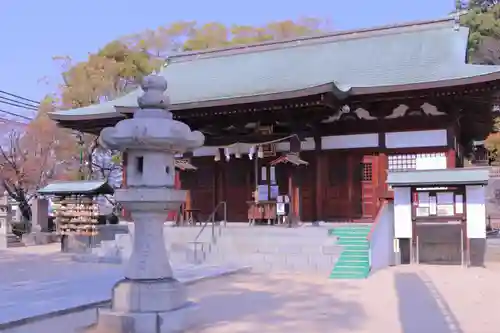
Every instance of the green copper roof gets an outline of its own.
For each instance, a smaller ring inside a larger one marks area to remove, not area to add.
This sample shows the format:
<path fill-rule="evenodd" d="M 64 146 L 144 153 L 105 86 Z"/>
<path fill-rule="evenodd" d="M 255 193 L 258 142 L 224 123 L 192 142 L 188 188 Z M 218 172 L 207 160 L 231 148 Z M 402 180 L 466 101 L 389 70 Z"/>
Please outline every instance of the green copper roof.
<path fill-rule="evenodd" d="M 411 186 L 435 186 L 459 184 L 464 185 L 472 184 L 483 185 L 487 184 L 489 179 L 489 169 L 485 168 L 457 168 L 453 169 L 425 170 L 402 172 L 388 172 L 386 184 L 394 187 Z"/>
<path fill-rule="evenodd" d="M 167 91 L 172 103 L 172 109 L 186 109 L 214 105 L 244 103 L 251 97 L 265 96 L 271 99 L 279 94 L 318 89 L 335 92 L 340 99 L 352 94 L 370 93 L 370 89 L 376 88 L 391 91 L 393 86 L 403 90 L 419 89 L 407 86 L 428 83 L 453 85 L 450 80 L 459 80 L 474 77 L 488 81 L 493 79 L 488 74 L 500 72 L 500 66 L 486 66 L 465 64 L 469 29 L 462 27 L 456 30 L 452 19 L 349 32 L 341 32 L 329 35 L 227 49 L 183 54 L 170 58 L 167 65 L 160 74 L 168 79 L 169 87 Z M 109 102 L 96 106 L 54 113 L 53 119 L 73 119 L 85 115 L 94 115 L 98 118 L 109 116 L 115 107 L 136 108 L 141 88 L 129 94 Z"/>
<path fill-rule="evenodd" d="M 73 194 L 88 194 L 92 195 L 101 194 L 113 194 L 114 192 L 113 188 L 105 181 L 61 181 L 49 184 L 43 188 L 38 191 L 39 194 L 56 195 Z"/>

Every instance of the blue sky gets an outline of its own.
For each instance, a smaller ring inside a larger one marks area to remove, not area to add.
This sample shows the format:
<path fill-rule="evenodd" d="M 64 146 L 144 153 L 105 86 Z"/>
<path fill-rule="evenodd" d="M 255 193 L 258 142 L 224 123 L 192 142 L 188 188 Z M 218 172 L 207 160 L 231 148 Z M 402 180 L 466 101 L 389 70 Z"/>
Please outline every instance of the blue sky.
<path fill-rule="evenodd" d="M 200 22 L 218 21 L 223 23 L 252 24 L 258 25 L 271 21 L 304 17 L 314 17 L 330 19 L 333 29 L 340 30 L 367 27 L 408 21 L 441 18 L 449 14 L 454 8 L 455 0 L 361 0 L 353 1 L 321 0 L 293 1 L 266 0 L 240 1 L 215 0 L 207 1 L 176 1 L 146 0 L 141 1 L 123 0 L 1 0 L 0 13 L 0 89 L 38 100 L 48 93 L 54 93 L 57 89 L 59 70 L 52 60 L 53 55 L 68 55 L 75 59 L 83 60 L 89 52 L 93 52 L 106 43 L 121 36 L 181 20 L 194 20 Z M 4 110 L 18 110 L 1 105 Z"/>

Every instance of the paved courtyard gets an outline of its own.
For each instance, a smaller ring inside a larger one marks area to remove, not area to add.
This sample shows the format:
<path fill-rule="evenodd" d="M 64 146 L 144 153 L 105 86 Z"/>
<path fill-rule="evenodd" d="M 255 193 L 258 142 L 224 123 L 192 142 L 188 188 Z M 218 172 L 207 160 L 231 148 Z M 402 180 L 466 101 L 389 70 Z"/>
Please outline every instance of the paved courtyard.
<path fill-rule="evenodd" d="M 464 269 L 459 267 L 411 266 L 379 271 L 367 280 L 349 281 L 328 280 L 323 277 L 302 275 L 286 275 L 264 276 L 254 275 L 240 276 L 206 282 L 195 287 L 202 305 L 205 327 L 198 329 L 197 333 L 281 332 L 294 333 L 304 332 L 369 333 L 377 332 L 396 333 L 500 333 L 500 322 L 498 318 L 500 307 L 500 289 L 498 285 L 500 274 L 500 266 L 483 269 L 478 268 Z"/>
<path fill-rule="evenodd" d="M 0 332 L 5 332 L 4 328 L 16 321 L 23 321 L 27 318 L 38 316 L 44 316 L 51 313 L 95 303 L 101 303 L 109 300 L 111 295 L 111 289 L 115 283 L 123 277 L 123 266 L 117 265 L 73 262 L 70 255 L 58 253 L 58 246 L 48 246 L 19 248 L 0 251 Z M 225 274 L 242 268 L 230 265 L 195 265 L 174 265 L 174 272 L 180 281 L 189 283 L 195 281 Z M 32 333 L 38 333 L 35 329 Z"/>
<path fill-rule="evenodd" d="M 296 274 L 277 274 L 271 275 L 243 274 L 201 282 L 190 286 L 191 297 L 200 302 L 202 325 L 190 333 L 247 333 L 252 332 L 285 333 L 321 333 L 325 332 L 346 333 L 371 333 L 375 332 L 398 333 L 500 333 L 498 314 L 500 307 L 500 288 L 496 287 L 500 276 L 500 266 L 492 266 L 487 269 L 473 268 L 426 266 L 401 266 L 377 272 L 370 279 L 348 281 L 330 280 L 323 276 Z M 87 325 L 95 319 L 95 310 L 88 310 L 83 312 L 50 319 L 16 328 L 2 331 L 6 333 L 68 333 L 68 327 Z"/>

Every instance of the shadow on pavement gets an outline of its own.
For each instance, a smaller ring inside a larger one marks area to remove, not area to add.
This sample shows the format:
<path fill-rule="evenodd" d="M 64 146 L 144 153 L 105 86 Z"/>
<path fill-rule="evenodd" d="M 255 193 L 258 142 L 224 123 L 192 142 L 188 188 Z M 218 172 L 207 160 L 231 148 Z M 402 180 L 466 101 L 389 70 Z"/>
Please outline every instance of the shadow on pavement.
<path fill-rule="evenodd" d="M 422 280 L 418 274 L 414 273 L 397 273 L 395 276 L 395 286 L 398 296 L 399 319 L 404 333 L 421 333 L 425 332 L 434 333 L 463 333 L 456 319 L 450 310 L 446 302 L 439 294 L 433 285 Z"/>
<path fill-rule="evenodd" d="M 266 277 L 269 283 L 269 287 L 262 288 L 259 284 L 253 285 L 236 281 L 228 281 L 227 285 L 201 297 L 200 302 L 202 313 L 200 332 L 241 333 L 253 332 L 259 330 L 270 332 L 324 332 L 325 327 L 335 327 L 348 331 L 357 329 L 367 318 L 362 306 L 357 302 L 337 299 L 333 289 L 355 289 L 351 286 L 336 284 L 334 288 L 327 288 L 318 283 L 303 281 L 295 281 L 291 278 Z M 257 274 L 252 274 L 254 279 L 260 279 Z"/>

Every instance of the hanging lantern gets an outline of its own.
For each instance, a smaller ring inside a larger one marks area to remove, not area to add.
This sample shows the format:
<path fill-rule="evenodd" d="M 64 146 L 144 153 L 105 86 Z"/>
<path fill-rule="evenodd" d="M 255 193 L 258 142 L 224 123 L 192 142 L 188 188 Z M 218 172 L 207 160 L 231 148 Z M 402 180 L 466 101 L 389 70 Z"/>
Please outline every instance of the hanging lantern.
<path fill-rule="evenodd" d="M 217 147 L 217 149 L 214 156 L 214 161 L 216 162 L 220 161 L 220 151 Z"/>
<path fill-rule="evenodd" d="M 264 156 L 264 152 L 263 147 L 261 144 L 258 148 L 258 154 L 257 152 L 258 158 L 263 158 Z"/>
<path fill-rule="evenodd" d="M 230 159 L 230 152 L 229 148 L 225 148 L 225 155 L 226 161 L 229 161 Z"/>
<path fill-rule="evenodd" d="M 249 150 L 248 156 L 250 160 L 253 160 L 253 156 L 255 153 L 255 146 L 251 146 Z"/>

